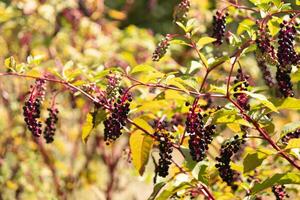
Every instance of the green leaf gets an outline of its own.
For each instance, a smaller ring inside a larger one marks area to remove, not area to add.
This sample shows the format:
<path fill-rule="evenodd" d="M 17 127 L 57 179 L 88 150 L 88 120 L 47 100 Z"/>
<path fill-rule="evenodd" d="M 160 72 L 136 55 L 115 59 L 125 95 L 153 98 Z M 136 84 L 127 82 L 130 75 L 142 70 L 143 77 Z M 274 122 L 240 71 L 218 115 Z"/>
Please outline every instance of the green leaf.
<path fill-rule="evenodd" d="M 213 42 L 217 40 L 216 39 L 211 37 L 202 37 L 202 39 L 201 37 L 197 43 L 199 49 L 200 47 L 200 49 L 204 46 Z"/>
<path fill-rule="evenodd" d="M 129 143 L 130 145 L 131 152 L 133 163 L 134 166 L 141 176 L 142 176 L 145 170 L 145 167 L 149 159 L 149 155 L 152 148 L 153 143 L 153 139 L 149 136 L 144 134 L 143 131 L 139 130 L 137 130 L 131 134 Z"/>
<path fill-rule="evenodd" d="M 208 62 L 205 56 L 201 53 L 199 53 L 200 58 L 202 62 L 204 65 L 204 66 L 208 67 L 208 65 L 209 67 Z"/>
<path fill-rule="evenodd" d="M 276 174 L 272 176 L 272 177 L 265 180 L 264 182 L 255 184 L 251 190 L 251 194 L 255 194 L 268 188 L 273 186 L 275 184 L 300 184 L 300 174 L 298 173 L 287 173 L 283 174 Z"/>
<path fill-rule="evenodd" d="M 177 21 L 176 23 L 186 34 L 188 32 L 186 26 L 180 22 Z"/>
<path fill-rule="evenodd" d="M 178 77 L 173 77 L 175 78 L 171 78 L 167 79 L 166 84 L 175 86 L 189 94 L 189 92 L 183 84 L 185 84 L 183 80 L 182 79 Z"/>
<path fill-rule="evenodd" d="M 288 145 L 284 148 L 287 149 L 300 148 L 300 138 L 295 138 L 297 139 L 293 139 L 289 140 Z"/>
<path fill-rule="evenodd" d="M 190 154 L 190 150 L 189 149 L 184 147 L 180 147 L 181 150 L 184 156 L 185 160 L 185 165 L 188 169 L 193 170 L 194 168 L 197 164 L 197 162 L 193 160 Z"/>
<path fill-rule="evenodd" d="M 208 182 L 209 178 L 207 173 L 206 170 L 208 167 L 208 165 L 202 164 L 199 166 L 198 180 L 203 183 L 207 185 L 208 185 Z"/>
<path fill-rule="evenodd" d="M 249 31 L 251 30 L 253 25 L 255 25 L 255 22 L 254 21 L 249 19 L 247 19 L 243 20 L 242 22 L 240 22 L 237 30 L 237 34 L 240 35 L 245 31 Z"/>
<path fill-rule="evenodd" d="M 161 182 L 157 184 L 154 186 L 154 187 L 153 191 L 148 199 L 149 200 L 154 200 L 160 191 L 166 184 L 167 183 Z"/>
<path fill-rule="evenodd" d="M 182 183 L 181 184 L 177 186 L 171 186 L 173 187 L 169 188 L 168 189 L 163 191 L 156 199 L 157 200 L 166 200 L 170 198 L 168 197 L 170 197 L 177 192 L 184 189 L 191 186 L 190 185 L 188 182 L 184 182 Z"/>
<path fill-rule="evenodd" d="M 268 28 L 271 35 L 272 36 L 274 36 L 279 32 L 280 28 L 279 18 L 274 16 L 273 15 L 271 20 L 269 20 L 268 24 Z"/>
<path fill-rule="evenodd" d="M 245 93 L 252 97 L 253 98 L 254 98 L 264 105 L 265 106 L 271 110 L 275 112 L 278 112 L 277 108 L 275 107 L 273 103 L 268 100 L 264 95 L 250 92 L 246 91 L 245 92 Z"/>
<path fill-rule="evenodd" d="M 131 72 L 131 74 L 137 73 L 140 72 L 156 72 L 157 70 L 151 66 L 150 65 L 146 65 L 142 64 L 143 65 L 138 65 L 133 68 Z"/>
<path fill-rule="evenodd" d="M 284 109 L 299 110 L 300 110 L 300 99 L 292 98 L 293 97 L 289 97 L 287 98 L 282 102 L 281 103 L 278 107 L 279 110 Z"/>
<path fill-rule="evenodd" d="M 95 128 L 102 122 L 106 119 L 106 115 L 107 115 L 105 110 L 101 109 L 97 109 L 92 113 L 93 121 L 92 119 L 93 127 L 94 128 Z"/>
<path fill-rule="evenodd" d="M 281 133 L 282 131 L 282 136 L 286 134 L 294 131 L 298 129 L 299 127 L 300 129 L 300 121 L 296 121 L 296 122 L 289 123 L 285 125 L 284 124 L 284 128 L 283 126 Z"/>
<path fill-rule="evenodd" d="M 244 169 L 243 173 L 246 173 L 253 170 L 257 167 L 261 165 L 263 161 L 267 156 L 266 154 L 260 152 L 256 152 L 254 153 L 248 153 L 243 162 Z"/>
<path fill-rule="evenodd" d="M 209 62 L 209 68 L 213 68 L 229 60 L 230 59 L 229 56 L 225 56 L 218 58 L 213 61 L 214 62 Z"/>
<path fill-rule="evenodd" d="M 211 92 L 220 93 L 225 95 L 226 93 L 226 85 L 223 85 L 219 87 L 220 86 L 217 86 L 210 84 L 210 90 L 209 91 Z"/>
<path fill-rule="evenodd" d="M 96 109 L 94 112 L 90 113 L 87 115 L 85 123 L 83 124 L 82 131 L 82 140 L 85 144 L 88 138 L 88 137 L 94 128 L 96 128 L 100 123 L 106 119 L 106 114 L 105 110 L 100 109 Z"/>
<path fill-rule="evenodd" d="M 173 39 L 175 40 L 170 41 L 170 44 L 175 44 L 189 46 L 191 45 L 182 40 L 178 39 Z"/>

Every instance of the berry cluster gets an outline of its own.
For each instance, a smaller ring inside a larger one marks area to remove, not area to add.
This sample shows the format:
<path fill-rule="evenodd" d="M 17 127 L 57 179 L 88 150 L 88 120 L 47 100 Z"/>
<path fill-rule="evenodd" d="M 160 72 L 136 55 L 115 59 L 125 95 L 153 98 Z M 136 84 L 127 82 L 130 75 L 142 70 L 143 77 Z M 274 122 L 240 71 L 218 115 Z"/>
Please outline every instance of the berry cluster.
<path fill-rule="evenodd" d="M 164 122 L 159 122 L 157 127 L 157 131 L 154 134 L 154 135 L 156 139 L 159 143 L 159 156 L 160 156 L 159 160 L 158 165 L 156 168 L 156 173 L 158 173 L 158 175 L 162 177 L 165 177 L 170 173 L 168 172 L 172 157 L 173 147 L 172 143 L 170 139 L 174 139 L 173 138 L 165 128 L 167 127 L 166 123 Z"/>
<path fill-rule="evenodd" d="M 262 76 L 264 80 L 266 85 L 271 88 L 273 88 L 275 85 L 271 72 L 269 68 L 264 60 L 261 60 L 257 59 L 258 65 L 258 66 L 260 69 L 262 73 Z"/>
<path fill-rule="evenodd" d="M 248 89 L 249 84 L 248 79 L 249 79 L 249 75 L 244 75 L 241 69 L 238 69 L 238 73 L 236 76 L 235 81 L 234 79 L 234 84 L 238 84 L 234 89 L 235 92 L 247 91 Z M 234 96 L 237 100 L 237 103 L 243 108 L 247 110 L 251 109 L 250 108 L 250 105 L 248 104 L 249 98 L 247 94 L 243 93 L 235 93 Z"/>
<path fill-rule="evenodd" d="M 125 126 L 127 119 L 128 114 L 130 110 L 129 107 L 132 100 L 131 95 L 127 93 L 123 94 L 122 95 L 123 90 L 119 90 L 120 94 L 116 100 L 112 99 L 111 101 L 110 110 L 110 115 L 104 122 L 104 140 L 105 140 L 107 144 L 114 141 L 121 136 L 123 127 Z"/>
<path fill-rule="evenodd" d="M 290 23 L 286 21 L 283 21 L 280 25 L 281 28 L 279 32 L 278 39 L 278 44 L 279 44 L 277 53 L 278 61 L 281 67 L 286 67 L 292 64 L 296 64 L 299 62 L 300 58 L 297 54 L 294 48 L 294 44 L 295 36 L 297 32 L 295 27 L 293 23 Z"/>
<path fill-rule="evenodd" d="M 160 41 L 154 52 L 152 56 L 152 60 L 155 61 L 159 61 L 166 53 L 169 46 L 169 43 L 172 38 L 170 34 L 167 34 L 165 38 Z"/>
<path fill-rule="evenodd" d="M 23 110 L 24 120 L 28 128 L 35 137 L 39 137 L 41 135 L 42 131 L 42 124 L 39 120 L 40 116 L 40 112 L 41 102 L 43 101 L 45 93 L 46 88 L 45 84 L 45 80 L 37 79 L 34 86 L 31 86 L 30 98 L 26 101 L 24 107 L 23 105 Z"/>
<path fill-rule="evenodd" d="M 292 97 L 294 96 L 293 85 L 291 81 L 290 72 L 291 72 L 291 68 L 287 69 L 283 68 L 279 65 L 277 67 L 276 78 L 278 85 L 279 90 L 284 97 Z"/>
<path fill-rule="evenodd" d="M 216 157 L 217 162 L 219 162 L 215 165 L 217 169 L 218 167 L 219 174 L 223 181 L 227 183 L 233 190 L 237 190 L 237 185 L 233 183 L 238 180 L 239 176 L 238 172 L 232 169 L 230 165 L 231 159 L 232 156 L 239 151 L 240 147 L 240 145 L 245 143 L 245 142 L 244 138 L 241 138 L 237 135 L 235 135 L 233 140 L 225 142 L 226 143 L 222 144 L 219 157 Z"/>
<path fill-rule="evenodd" d="M 216 45 L 221 45 L 223 42 L 223 38 L 225 34 L 226 24 L 226 16 L 228 16 L 228 13 L 225 14 L 219 11 L 217 11 L 215 16 L 213 18 L 213 32 L 212 37 L 216 38 L 217 40 L 213 43 Z"/>
<path fill-rule="evenodd" d="M 257 46 L 260 51 L 258 54 L 259 54 L 259 60 L 263 60 L 267 62 L 267 63 L 274 64 L 272 65 L 276 64 L 276 54 L 274 46 L 271 43 L 270 37 L 271 39 L 271 37 L 268 31 L 264 30 L 261 26 L 257 32 L 257 37 L 256 42 Z"/>
<path fill-rule="evenodd" d="M 185 21 L 186 17 L 187 19 L 187 14 L 190 8 L 190 0 L 182 0 L 176 7 L 174 13 L 174 21 Z"/>
<path fill-rule="evenodd" d="M 203 160 L 206 156 L 206 151 L 208 150 L 208 146 L 212 141 L 216 126 L 214 125 L 210 125 L 204 126 L 203 117 L 201 113 L 197 113 L 191 108 L 188 115 L 186 122 L 186 131 L 190 137 L 189 142 L 189 147 L 191 156 L 193 160 L 198 162 Z"/>
<path fill-rule="evenodd" d="M 289 140 L 297 138 L 300 138 L 300 129 L 298 129 L 293 132 L 288 133 L 281 138 L 281 142 L 284 144 L 286 144 L 290 141 Z"/>
<path fill-rule="evenodd" d="M 299 63 L 300 57 L 296 52 L 294 48 L 294 43 L 296 32 L 296 30 L 294 24 L 290 21 L 292 23 L 286 22 L 288 21 L 283 21 L 280 25 L 281 28 L 278 37 L 278 44 L 279 44 L 277 53 L 278 61 L 276 77 L 277 83 L 278 81 L 278 86 L 280 91 L 284 97 L 292 97 L 294 96 L 293 85 L 291 82 L 290 74 L 291 72 L 291 65 Z"/>
<path fill-rule="evenodd" d="M 54 108 L 49 108 L 47 109 L 49 113 L 48 117 L 45 122 L 46 126 L 43 133 L 46 141 L 46 143 L 52 143 L 54 140 L 53 136 L 54 137 L 56 129 L 56 124 L 58 120 L 58 118 L 57 116 L 59 112 L 58 109 Z"/>
<path fill-rule="evenodd" d="M 286 192 L 285 190 L 285 186 L 283 185 L 275 185 L 272 187 L 272 191 L 276 198 L 276 200 L 282 200 L 286 197 L 287 198 L 289 198 L 289 196 Z"/>
<path fill-rule="evenodd" d="M 24 107 L 23 105 L 23 110 L 24 120 L 26 123 L 28 128 L 35 137 L 39 137 L 41 135 L 42 131 L 42 124 L 39 120 L 40 116 L 40 109 L 41 103 L 39 99 L 28 99 L 30 100 L 26 101 Z"/>

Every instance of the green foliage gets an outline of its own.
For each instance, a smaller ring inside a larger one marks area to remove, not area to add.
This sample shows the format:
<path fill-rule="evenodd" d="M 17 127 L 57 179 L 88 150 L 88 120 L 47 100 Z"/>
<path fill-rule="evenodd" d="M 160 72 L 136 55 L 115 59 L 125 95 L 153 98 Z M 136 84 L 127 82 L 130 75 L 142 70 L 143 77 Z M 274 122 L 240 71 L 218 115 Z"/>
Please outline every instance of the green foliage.
<path fill-rule="evenodd" d="M 279 36 L 284 20 L 290 23 L 299 22 L 299 0 L 285 2 L 278 0 L 223 1 L 149 1 L 99 1 L 95 0 L 83 1 L 17 1 L 0 2 L 0 103 L 0 170 L 0 199 L 147 199 L 151 200 L 190 199 L 193 195 L 199 199 L 222 199 L 251 198 L 271 196 L 271 187 L 278 184 L 286 184 L 292 200 L 299 196 L 299 159 L 300 139 L 291 137 L 282 142 L 285 136 L 299 130 L 300 90 L 300 78 L 299 61 L 283 67 L 288 72 L 282 81 L 291 79 L 294 95 L 282 95 L 279 90 L 283 83 L 276 81 L 280 65 L 278 61 Z M 36 98 L 40 99 L 38 106 L 40 116 L 32 124 L 41 122 L 43 131 L 47 125 L 47 109 L 55 108 L 59 110 L 58 123 L 53 125 L 54 143 L 46 144 L 43 134 L 40 138 L 32 136 L 24 122 L 22 107 L 25 101 L 32 101 Z M 268 36 L 274 51 L 275 60 L 271 60 L 268 50 L 263 51 L 258 40 Z M 290 43 L 299 57 L 299 35 L 295 34 L 295 41 Z M 168 177 L 159 177 L 158 166 L 167 169 Z M 225 17 L 223 21 L 213 24 L 213 15 Z M 226 173 L 232 173 L 232 185 L 226 184 Z M 45 90 L 33 80 L 45 80 Z M 205 157 L 198 162 L 192 157 L 204 153 Z M 220 162 L 219 158 L 226 150 L 228 158 Z M 266 87 L 268 78 L 274 81 L 272 87 Z M 226 146 L 228 141 L 235 142 L 236 147 Z M 153 59 L 153 52 L 159 54 L 159 61 Z M 108 133 L 112 136 L 113 141 L 107 141 Z M 268 74 L 262 70 L 263 65 L 268 69 Z M 217 163 L 225 163 L 226 170 Z M 198 147 L 192 153 L 193 145 Z M 220 35 L 222 40 L 213 36 Z"/>

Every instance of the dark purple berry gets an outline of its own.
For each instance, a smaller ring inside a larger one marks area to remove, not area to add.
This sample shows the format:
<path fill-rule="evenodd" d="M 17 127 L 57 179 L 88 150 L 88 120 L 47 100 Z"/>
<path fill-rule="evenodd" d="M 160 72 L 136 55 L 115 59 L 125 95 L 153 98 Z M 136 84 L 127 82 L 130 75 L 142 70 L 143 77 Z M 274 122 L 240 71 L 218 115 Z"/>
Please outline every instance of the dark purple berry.
<path fill-rule="evenodd" d="M 286 192 L 285 190 L 285 186 L 283 185 L 275 185 L 272 187 L 272 191 L 276 198 L 276 200 L 283 200 L 286 198 L 284 197 L 289 198 L 289 196 Z"/>
<path fill-rule="evenodd" d="M 284 144 L 288 144 L 289 140 L 293 139 L 300 138 L 300 129 L 298 129 L 292 132 L 288 133 L 281 138 L 281 142 Z"/>
<path fill-rule="evenodd" d="M 212 37 L 216 38 L 217 40 L 213 43 L 216 45 L 221 45 L 223 42 L 223 38 L 225 34 L 226 26 L 226 18 L 227 14 L 225 14 L 219 11 L 217 11 L 215 16 L 213 18 L 213 32 Z"/>
<path fill-rule="evenodd" d="M 56 129 L 56 124 L 58 120 L 57 114 L 58 116 L 58 110 L 55 108 L 49 108 L 47 109 L 49 113 L 47 120 L 46 118 L 46 125 L 43 132 L 46 143 L 52 143 L 54 141 L 54 137 Z"/>
<path fill-rule="evenodd" d="M 239 68 L 238 73 L 234 81 L 234 84 L 238 84 L 238 85 L 234 87 L 234 91 L 237 92 L 246 91 L 248 90 L 249 82 L 248 83 L 249 76 L 243 74 L 242 70 L 240 69 Z M 247 94 L 243 93 L 235 93 L 234 96 L 237 100 L 237 102 L 243 109 L 248 110 L 250 109 L 250 105 L 248 104 L 249 98 Z"/>
<path fill-rule="evenodd" d="M 232 156 L 239 151 L 240 147 L 244 140 L 244 138 L 240 138 L 237 134 L 233 139 L 222 144 L 219 157 L 216 157 L 217 163 L 215 166 L 218 168 L 219 174 L 223 181 L 227 183 L 227 185 L 231 186 L 232 189 L 235 190 L 237 189 L 237 185 L 235 183 L 239 178 L 239 173 L 231 168 L 230 164 Z"/>
<path fill-rule="evenodd" d="M 196 113 L 195 110 L 191 109 L 187 117 L 186 124 L 186 132 L 188 133 L 189 137 L 189 147 L 191 156 L 193 160 L 198 162 L 203 160 L 206 156 L 206 152 L 208 149 L 208 145 L 212 142 L 213 136 L 215 132 L 215 125 L 210 125 L 204 126 L 203 117 L 200 113 Z"/>
<path fill-rule="evenodd" d="M 41 135 L 42 131 L 42 124 L 39 119 L 40 117 L 40 112 L 41 102 L 43 101 L 45 94 L 46 87 L 45 85 L 45 81 L 40 79 L 36 79 L 35 85 L 31 86 L 31 90 L 29 100 L 25 101 L 25 105 L 23 106 L 23 110 L 24 120 L 28 128 L 35 137 L 39 137 Z"/>
<path fill-rule="evenodd" d="M 168 125 L 164 122 L 158 122 L 157 129 L 154 135 L 156 139 L 159 143 L 159 159 L 158 164 L 155 170 L 158 175 L 162 177 L 166 177 L 169 173 L 169 171 L 168 173 L 169 167 L 172 162 L 172 158 L 173 146 L 171 140 L 172 138 L 169 133 L 166 129 Z"/>

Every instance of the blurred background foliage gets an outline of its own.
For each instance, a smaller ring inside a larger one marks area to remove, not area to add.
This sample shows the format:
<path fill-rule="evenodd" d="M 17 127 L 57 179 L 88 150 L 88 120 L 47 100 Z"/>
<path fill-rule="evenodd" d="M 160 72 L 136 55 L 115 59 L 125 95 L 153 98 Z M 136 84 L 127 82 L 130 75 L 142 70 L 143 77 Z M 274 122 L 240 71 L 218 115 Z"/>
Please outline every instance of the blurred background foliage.
<path fill-rule="evenodd" d="M 172 55 L 168 53 L 159 64 L 153 64 L 151 60 L 152 54 L 159 39 L 166 33 L 174 33 L 182 31 L 173 22 L 173 9 L 179 0 L 49 0 L 1 0 L 0 5 L 0 71 L 8 71 L 4 64 L 6 58 L 13 56 L 17 63 L 27 63 L 17 65 L 18 72 L 25 72 L 30 75 L 40 75 L 46 72 L 51 72 L 71 81 L 80 76 L 81 80 L 73 83 L 79 86 L 92 81 L 105 89 L 106 83 L 104 76 L 114 67 L 119 67 L 125 69 L 129 66 L 133 67 L 143 63 L 150 64 L 162 72 L 178 71 L 183 72 L 192 65 L 197 70 L 199 65 L 195 61 L 196 57 L 189 49 L 175 44 L 171 46 Z M 146 199 L 152 192 L 153 165 L 150 161 L 147 172 L 141 178 L 132 166 L 129 155 L 128 138 L 124 137 L 113 145 L 105 146 L 103 139 L 102 126 L 92 133 L 86 145 L 81 140 L 82 127 L 87 114 L 92 109 L 92 104 L 77 94 L 73 95 L 66 92 L 58 92 L 66 89 L 56 84 L 48 84 L 48 94 L 45 100 L 44 109 L 51 104 L 52 99 L 55 94 L 57 106 L 60 111 L 59 118 L 59 124 L 54 143 L 50 145 L 46 144 L 37 145 L 25 127 L 22 114 L 22 105 L 32 80 L 12 77 L 1 77 L 0 90 L 0 199 L 56 199 L 59 192 L 63 191 L 68 199 L 106 199 L 108 194 L 113 192 L 113 199 Z M 222 7 L 223 1 L 207 0 L 193 1 L 189 15 L 195 18 L 200 34 L 209 33 L 212 20 L 212 12 L 217 8 Z M 164 109 L 168 116 L 172 116 L 176 111 L 183 112 L 186 108 L 183 103 L 192 99 L 187 96 L 182 97 L 170 92 L 166 98 L 172 103 L 157 102 L 157 113 Z M 253 56 L 245 57 L 241 62 L 252 76 L 257 85 L 264 85 L 257 68 L 247 68 L 247 66 L 257 66 Z M 276 126 L 274 134 L 287 122 L 300 120 L 298 112 L 284 112 L 280 117 L 274 118 Z M 217 199 L 237 199 L 225 185 L 213 185 Z M 157 94 L 145 89 L 139 89 L 140 95 L 135 101 L 133 107 L 144 102 L 152 102 Z M 212 73 L 216 85 L 225 79 L 228 66 L 224 65 L 219 71 Z M 216 172 L 210 165 L 209 170 L 212 184 L 217 180 Z M 203 50 L 208 55 L 214 51 L 221 53 L 223 49 L 213 49 L 209 47 Z M 270 167 L 260 175 L 266 177 L 274 173 Z M 141 109 L 147 113 L 154 110 L 146 104 Z M 201 80 L 201 70 L 198 76 L 193 79 L 196 86 Z M 59 189 L 53 184 L 55 177 L 59 180 Z M 230 26 L 237 28 L 239 24 L 233 21 Z M 224 136 L 232 134 L 226 127 Z M 175 110 L 165 110 L 171 105 Z M 46 118 L 46 114 L 44 110 L 41 117 Z M 217 141 L 223 141 L 222 137 L 218 136 Z M 281 171 L 289 167 L 283 165 Z M 110 169 L 115 163 L 115 170 Z M 245 4 L 252 5 L 247 0 Z M 109 188 L 112 183 L 114 188 Z M 216 150 L 213 154 L 218 155 Z"/>

